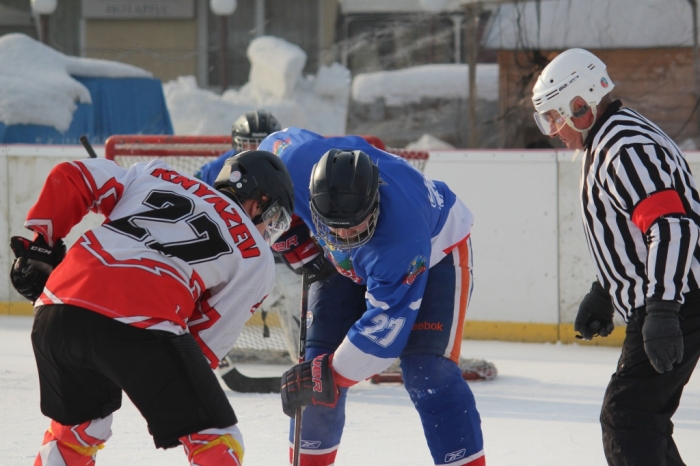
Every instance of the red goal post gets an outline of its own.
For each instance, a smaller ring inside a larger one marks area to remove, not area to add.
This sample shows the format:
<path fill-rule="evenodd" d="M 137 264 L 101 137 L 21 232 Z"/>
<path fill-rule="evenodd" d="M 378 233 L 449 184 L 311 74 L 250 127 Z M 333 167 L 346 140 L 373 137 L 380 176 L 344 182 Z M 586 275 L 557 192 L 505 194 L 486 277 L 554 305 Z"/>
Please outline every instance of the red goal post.
<path fill-rule="evenodd" d="M 174 169 L 193 175 L 206 163 L 216 158 L 232 148 L 230 136 L 207 135 L 193 136 L 167 135 L 114 135 L 107 139 L 105 146 L 105 157 L 126 168 L 137 162 L 146 161 L 158 158 L 163 160 Z M 402 149 L 387 147 L 379 137 L 368 135 L 360 135 L 373 146 L 385 151 L 402 157 L 422 172 L 430 154 L 426 151 Z"/>

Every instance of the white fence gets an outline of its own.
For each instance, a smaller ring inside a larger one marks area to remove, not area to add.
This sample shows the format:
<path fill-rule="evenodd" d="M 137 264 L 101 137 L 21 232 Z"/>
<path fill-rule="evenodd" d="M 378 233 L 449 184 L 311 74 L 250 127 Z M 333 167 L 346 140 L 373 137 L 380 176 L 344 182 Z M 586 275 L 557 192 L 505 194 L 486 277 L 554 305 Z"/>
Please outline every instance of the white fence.
<path fill-rule="evenodd" d="M 572 153 L 567 151 L 471 151 L 432 151 L 425 172 L 432 179 L 445 181 L 470 208 L 475 216 L 472 238 L 474 258 L 475 289 L 467 318 L 474 321 L 546 324 L 572 324 L 580 300 L 588 290 L 595 276 L 583 234 L 578 194 L 581 160 L 571 163 Z M 27 211 L 33 204 L 51 168 L 61 161 L 87 158 L 82 146 L 48 146 L 8 145 L 0 147 L 0 181 L 5 188 L 0 195 L 0 276 L 0 303 L 23 302 L 23 298 L 13 290 L 9 282 L 9 270 L 12 258 L 8 240 L 13 235 L 30 235 L 22 226 Z M 85 229 L 101 224 L 103 219 L 91 213 L 65 240 L 70 246 Z M 686 154 L 693 171 L 700 174 L 700 151 Z M 104 148 L 96 147 L 97 154 L 102 155 Z"/>

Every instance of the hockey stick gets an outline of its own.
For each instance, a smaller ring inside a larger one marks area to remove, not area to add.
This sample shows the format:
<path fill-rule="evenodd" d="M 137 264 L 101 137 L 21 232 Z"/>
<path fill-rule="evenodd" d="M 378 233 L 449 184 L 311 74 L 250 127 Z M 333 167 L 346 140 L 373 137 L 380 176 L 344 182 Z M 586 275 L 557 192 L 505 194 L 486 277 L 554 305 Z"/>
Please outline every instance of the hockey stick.
<path fill-rule="evenodd" d="M 90 143 L 88 139 L 87 135 L 82 135 L 79 139 L 81 143 L 84 147 L 88 153 L 90 158 L 97 158 L 97 155 Z"/>
<path fill-rule="evenodd" d="M 458 364 L 462 373 L 462 377 L 467 381 L 492 380 L 496 378 L 498 374 L 497 369 L 494 364 L 488 361 L 480 359 L 461 359 Z M 385 371 L 371 377 L 370 381 L 374 384 L 389 383 L 404 383 L 401 370 L 399 366 L 395 364 Z"/>
<path fill-rule="evenodd" d="M 219 369 L 221 377 L 229 389 L 241 393 L 280 393 L 281 377 L 249 377 L 239 372 L 227 356 L 224 360 L 220 362 Z"/>
<path fill-rule="evenodd" d="M 300 325 L 299 348 L 299 363 L 303 362 L 305 358 L 306 344 L 306 320 L 308 305 L 308 293 L 310 282 L 307 272 L 302 273 L 302 286 L 300 312 Z M 293 460 L 293 466 L 299 466 L 300 462 L 300 445 L 301 437 L 302 407 L 296 409 L 294 418 L 295 422 L 294 427 Z"/>

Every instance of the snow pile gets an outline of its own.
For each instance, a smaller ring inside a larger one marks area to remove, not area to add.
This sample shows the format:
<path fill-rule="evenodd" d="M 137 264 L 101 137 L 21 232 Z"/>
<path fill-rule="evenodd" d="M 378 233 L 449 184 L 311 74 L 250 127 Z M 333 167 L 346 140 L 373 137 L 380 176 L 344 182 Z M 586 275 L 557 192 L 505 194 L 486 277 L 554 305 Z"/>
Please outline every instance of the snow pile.
<path fill-rule="evenodd" d="M 369 104 L 383 97 L 386 104 L 392 106 L 401 106 L 407 104 L 420 102 L 423 98 L 430 99 L 444 99 L 465 98 L 469 96 L 468 65 L 456 64 L 440 64 L 436 65 L 425 65 L 391 71 L 384 71 L 360 74 L 354 78 L 352 86 L 352 98 L 359 103 Z M 498 101 L 498 75 L 499 69 L 497 64 L 478 64 L 476 75 L 476 84 L 478 97 L 485 100 L 492 101 Z"/>
<path fill-rule="evenodd" d="M 228 134 L 234 121 L 243 113 L 258 109 L 268 110 L 278 119 L 283 127 L 298 126 L 325 135 L 345 134 L 347 110 L 350 87 L 350 71 L 336 63 L 328 67 L 322 66 L 316 76 L 302 76 L 301 72 L 307 56 L 299 47 L 274 37 L 260 37 L 251 42 L 247 53 L 252 65 L 249 80 L 240 90 L 229 90 L 220 95 L 214 92 L 198 88 L 194 76 L 182 77 L 164 84 L 164 91 L 175 133 L 185 135 Z"/>
<path fill-rule="evenodd" d="M 281 98 L 290 97 L 293 93 L 306 63 L 307 55 L 300 47 L 275 37 L 270 36 L 257 39 L 252 41 L 247 50 L 247 55 L 251 64 L 249 80 L 262 90 L 267 92 L 276 97 Z"/>
<path fill-rule="evenodd" d="M 62 132 L 69 128 L 78 103 L 92 103 L 88 89 L 70 76 L 97 77 L 152 77 L 150 73 L 134 66 L 103 60 L 74 57 L 67 56 L 23 34 L 8 34 L 0 37 L 0 61 L 3 65 L 0 69 L 0 121 L 6 125 L 21 124 L 33 124 L 53 127 Z"/>
<path fill-rule="evenodd" d="M 408 144 L 405 148 L 411 150 L 444 150 L 455 149 L 455 147 L 448 143 L 440 139 L 429 134 L 424 134 L 416 141 L 412 142 Z"/>

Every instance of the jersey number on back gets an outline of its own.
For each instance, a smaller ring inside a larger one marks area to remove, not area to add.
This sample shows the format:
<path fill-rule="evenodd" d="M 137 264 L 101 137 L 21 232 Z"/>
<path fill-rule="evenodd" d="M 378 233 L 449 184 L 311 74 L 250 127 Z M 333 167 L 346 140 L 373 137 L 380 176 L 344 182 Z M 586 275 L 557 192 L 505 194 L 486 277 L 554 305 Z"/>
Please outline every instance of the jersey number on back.
<path fill-rule="evenodd" d="M 110 229 L 144 243 L 148 248 L 159 251 L 166 255 L 179 258 L 188 263 L 193 264 L 211 260 L 233 251 L 224 239 L 216 223 L 205 213 L 194 215 L 194 204 L 192 200 L 184 196 L 171 192 L 153 190 L 142 203 L 152 210 L 117 219 L 104 226 Z M 137 225 L 136 220 L 144 220 L 174 224 L 183 221 L 189 225 L 193 233 L 193 237 L 179 241 L 161 243 L 155 240 L 148 229 Z"/>

